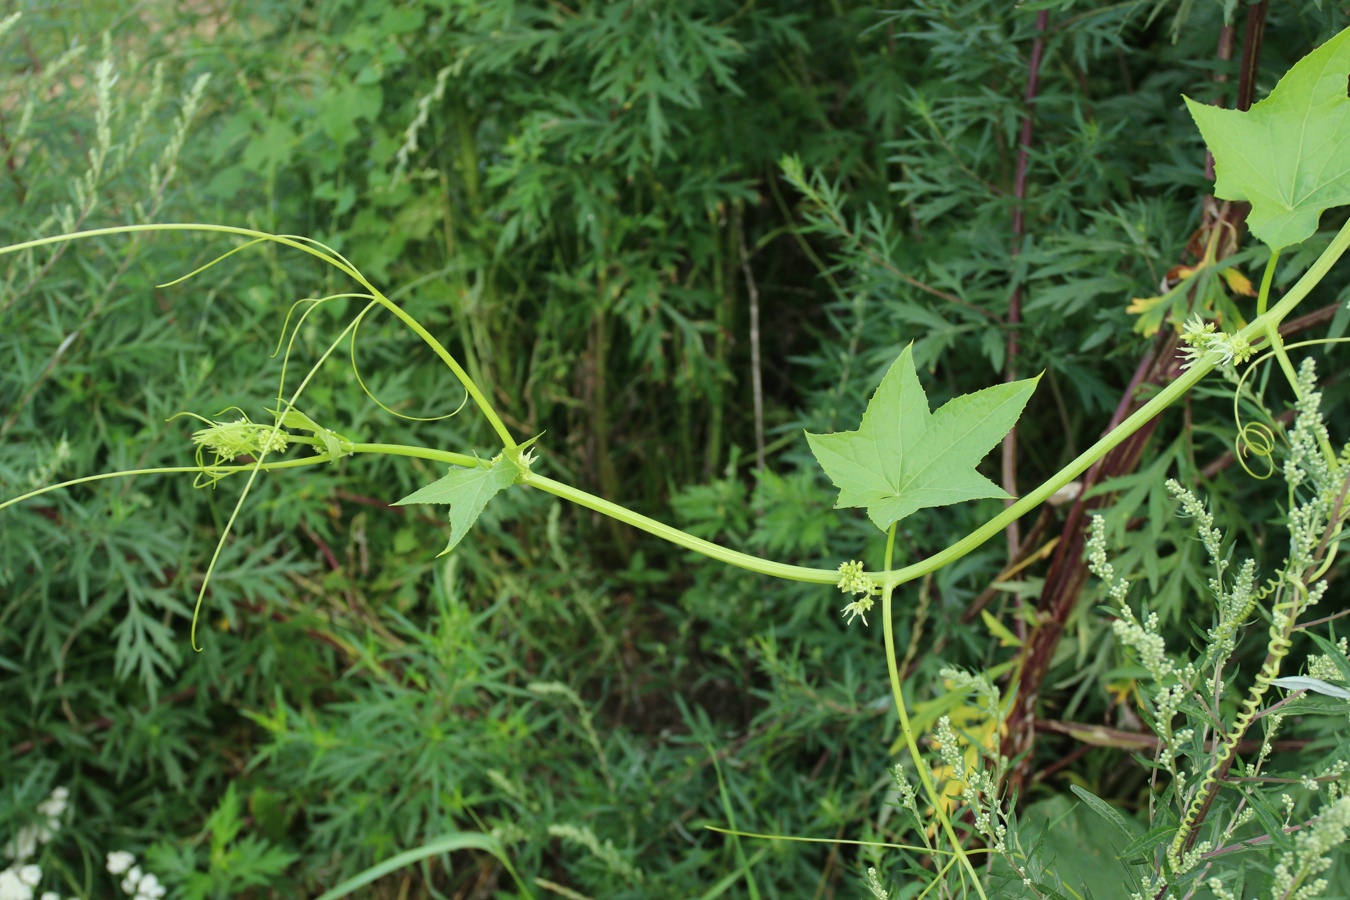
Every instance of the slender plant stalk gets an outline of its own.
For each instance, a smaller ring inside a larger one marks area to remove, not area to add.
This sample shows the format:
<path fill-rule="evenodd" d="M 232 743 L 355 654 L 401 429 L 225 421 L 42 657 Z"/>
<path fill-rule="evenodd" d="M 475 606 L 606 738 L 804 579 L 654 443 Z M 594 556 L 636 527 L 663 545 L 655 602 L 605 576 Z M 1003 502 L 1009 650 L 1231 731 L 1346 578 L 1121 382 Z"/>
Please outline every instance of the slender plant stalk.
<path fill-rule="evenodd" d="M 956 834 L 932 780 L 925 758 L 919 748 L 907 712 L 898 665 L 894 635 L 892 598 L 896 584 L 888 581 L 882 585 L 882 618 L 885 652 L 889 680 L 902 734 L 925 792 L 960 862 L 973 880 L 978 896 L 986 898 L 981 881 Z M 892 564 L 897 523 L 892 523 L 888 530 L 884 566 L 888 571 Z"/>

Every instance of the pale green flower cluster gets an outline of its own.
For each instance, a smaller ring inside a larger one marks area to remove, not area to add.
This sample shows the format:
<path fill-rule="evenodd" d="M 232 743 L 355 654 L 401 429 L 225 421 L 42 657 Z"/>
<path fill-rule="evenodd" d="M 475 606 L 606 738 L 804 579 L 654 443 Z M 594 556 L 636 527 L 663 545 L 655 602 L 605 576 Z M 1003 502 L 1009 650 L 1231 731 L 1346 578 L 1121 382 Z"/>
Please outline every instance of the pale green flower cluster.
<path fill-rule="evenodd" d="M 900 805 L 917 817 L 919 813 L 917 805 L 917 792 L 905 773 L 903 765 L 897 764 L 891 768 L 892 779 L 900 799 Z"/>
<path fill-rule="evenodd" d="M 55 479 L 55 475 L 58 470 L 71 456 L 70 444 L 64 434 L 59 441 L 45 457 L 39 465 L 28 473 L 27 478 L 30 487 L 35 489 L 51 483 Z"/>
<path fill-rule="evenodd" d="M 1217 330 L 1213 322 L 1203 322 L 1197 314 L 1184 325 L 1180 339 L 1186 346 L 1181 351 L 1186 359 L 1182 369 L 1188 368 L 1211 353 L 1216 355 L 1218 364 L 1225 366 L 1245 364 L 1254 354 L 1255 349 L 1247 338 L 1239 334 L 1231 334 Z"/>
<path fill-rule="evenodd" d="M 194 432 L 192 439 L 194 443 L 211 451 L 222 461 L 231 461 L 240 456 L 284 452 L 288 444 L 289 436 L 287 432 L 271 425 L 252 423 L 246 415 L 232 422 L 215 422 L 211 427 Z"/>
<path fill-rule="evenodd" d="M 950 683 L 953 693 L 972 694 L 978 699 L 979 707 L 990 719 L 1000 720 L 1004 717 L 1001 705 L 1001 695 L 998 689 L 984 673 L 971 673 L 952 667 L 944 667 L 939 670 L 940 677 Z"/>
<path fill-rule="evenodd" d="M 840 576 L 837 586 L 846 594 L 862 595 L 841 609 L 841 613 L 845 615 L 850 624 L 855 617 L 862 619 L 864 625 L 868 625 L 864 615 L 874 607 L 873 595 L 879 590 L 875 580 L 865 572 L 863 563 L 859 561 L 850 561 L 841 564 L 838 569 Z"/>
<path fill-rule="evenodd" d="M 1114 568 L 1106 559 L 1105 519 L 1098 515 L 1092 518 L 1087 545 L 1089 570 L 1105 584 L 1110 599 L 1116 603 L 1117 618 L 1111 626 L 1118 641 L 1133 653 L 1140 665 L 1148 671 L 1155 686 L 1153 700 L 1161 733 L 1160 760 L 1178 781 L 1177 790 L 1182 791 L 1186 775 L 1175 767 L 1175 758 L 1181 748 L 1176 736 L 1171 732 L 1171 721 L 1187 697 L 1198 676 L 1198 670 L 1191 661 L 1179 666 L 1169 656 L 1161 632 L 1157 613 L 1149 610 L 1141 621 L 1124 601 L 1130 586 L 1129 582 L 1116 576 Z M 1220 541 L 1217 537 L 1213 539 L 1216 549 Z"/>
<path fill-rule="evenodd" d="M 1329 447 L 1329 435 L 1320 410 L 1322 394 L 1317 388 L 1315 362 L 1311 356 L 1303 360 L 1298 372 L 1298 399 L 1294 405 L 1297 413 L 1294 425 L 1288 436 L 1290 450 L 1284 465 L 1284 476 L 1292 491 L 1310 479 L 1319 492 L 1330 488 L 1334 480 L 1330 461 L 1325 457 L 1323 447 Z"/>

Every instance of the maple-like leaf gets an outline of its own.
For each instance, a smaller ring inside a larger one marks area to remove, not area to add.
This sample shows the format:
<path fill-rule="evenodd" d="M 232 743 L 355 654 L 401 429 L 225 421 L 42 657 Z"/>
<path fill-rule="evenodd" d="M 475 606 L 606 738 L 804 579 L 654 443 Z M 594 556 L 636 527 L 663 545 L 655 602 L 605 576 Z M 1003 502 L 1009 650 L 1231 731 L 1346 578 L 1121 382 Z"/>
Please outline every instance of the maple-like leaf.
<path fill-rule="evenodd" d="M 813 454 L 840 492 L 835 508 L 865 507 L 871 520 L 882 530 L 918 509 L 983 498 L 1006 498 L 1010 495 L 974 469 L 976 464 L 1014 426 L 1040 377 L 999 385 L 952 399 L 933 414 L 914 368 L 911 346 L 907 347 L 888 371 L 872 397 L 856 431 L 824 435 L 806 434 Z"/>
<path fill-rule="evenodd" d="M 438 556 L 451 552 L 467 533 L 491 498 L 504 489 L 523 480 L 533 459 L 527 450 L 538 438 L 536 437 L 496 456 L 491 461 L 475 467 L 451 466 L 449 474 L 401 499 L 392 505 L 427 504 L 449 504 L 450 538 L 447 546 Z"/>
<path fill-rule="evenodd" d="M 1266 98 L 1245 112 L 1217 108 L 1184 98 L 1215 160 L 1215 194 L 1222 199 L 1251 202 L 1248 225 L 1253 234 L 1275 250 L 1303 241 L 1314 233 L 1323 210 L 1350 203 L 1350 101 L 1347 97 L 1347 78 L 1350 74 L 1350 28 L 1346 28 L 1291 68 Z"/>

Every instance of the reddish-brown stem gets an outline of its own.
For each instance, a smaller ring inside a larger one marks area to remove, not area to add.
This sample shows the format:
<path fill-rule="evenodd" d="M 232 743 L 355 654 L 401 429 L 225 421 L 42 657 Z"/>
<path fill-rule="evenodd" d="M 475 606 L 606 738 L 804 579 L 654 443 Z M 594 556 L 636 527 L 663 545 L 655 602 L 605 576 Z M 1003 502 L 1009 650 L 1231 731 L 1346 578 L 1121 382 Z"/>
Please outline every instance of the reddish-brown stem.
<path fill-rule="evenodd" d="M 1034 105 L 1039 88 L 1039 74 L 1045 50 L 1045 36 L 1049 22 L 1048 9 L 1037 13 L 1035 25 L 1036 33 L 1029 58 L 1022 119 L 1015 173 L 1012 218 L 1013 243 L 1011 252 L 1014 283 L 1010 296 L 1007 320 L 1008 328 L 1004 372 L 1005 383 L 1018 380 L 1017 364 L 1020 348 L 1018 331 L 1021 320 L 1022 289 L 1020 279 L 1016 277 L 1017 258 L 1020 254 L 1025 233 L 1025 204 L 1030 151 L 1034 134 Z M 1002 442 L 1002 472 L 1003 488 L 1011 496 L 1004 505 L 1011 505 L 1017 495 L 1017 429 L 1014 425 Z M 1006 529 L 1009 559 L 1017 558 L 1020 547 L 1020 529 L 1014 521 Z"/>
<path fill-rule="evenodd" d="M 1256 79 L 1269 0 L 1262 0 L 1247 8 L 1247 16 L 1244 33 L 1240 78 L 1236 108 L 1243 111 L 1248 110 L 1254 102 Z"/>
<path fill-rule="evenodd" d="M 1053 557 L 1038 606 L 1038 623 L 1023 645 L 1018 673 L 1018 694 L 1010 714 L 1002 751 L 1005 756 L 1021 760 L 1009 777 L 1014 787 L 1020 786 L 1031 770 L 1039 693 L 1056 647 L 1088 576 L 1083 556 L 1086 513 L 1108 501 L 1106 496 L 1083 499 L 1096 483 L 1131 472 L 1138 466 L 1146 446 L 1158 424 L 1156 419 L 1091 467 L 1083 479 L 1082 493 L 1070 510 Z M 1135 393 L 1142 383 L 1165 384 L 1179 372 L 1174 338 L 1159 338 L 1151 353 L 1142 360 L 1123 395 L 1107 431 L 1114 427 L 1136 408 Z M 1240 109 L 1249 108 L 1253 98 L 1267 5 L 1264 1 L 1249 7 L 1244 36 L 1237 102 Z M 1205 223 L 1196 238 L 1202 238 L 1211 229 L 1229 227 L 1246 212 L 1239 204 L 1220 204 L 1209 198 L 1205 205 Z M 1232 47 L 1221 34 L 1218 49 L 1219 56 L 1231 59 Z"/>
<path fill-rule="evenodd" d="M 1221 26 L 1217 53 L 1217 57 L 1224 62 L 1229 62 L 1232 58 L 1236 28 L 1231 23 Z M 1214 178 L 1214 159 L 1212 153 L 1207 150 L 1205 158 L 1205 178 L 1211 182 Z M 1217 82 L 1226 83 L 1229 79 L 1228 72 L 1220 68 L 1213 79 Z M 1215 99 L 1214 106 L 1225 107 L 1227 99 L 1225 94 L 1220 93 Z"/>

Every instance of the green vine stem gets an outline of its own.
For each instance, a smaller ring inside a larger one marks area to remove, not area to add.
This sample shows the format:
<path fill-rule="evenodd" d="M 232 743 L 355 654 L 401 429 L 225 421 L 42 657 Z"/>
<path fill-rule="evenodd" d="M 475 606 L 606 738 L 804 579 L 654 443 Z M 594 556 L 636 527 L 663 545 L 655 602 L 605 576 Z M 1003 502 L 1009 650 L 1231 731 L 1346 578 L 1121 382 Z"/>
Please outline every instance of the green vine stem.
<path fill-rule="evenodd" d="M 905 708 L 894 643 L 892 600 L 895 588 L 962 558 L 1040 504 L 1188 392 L 1220 362 L 1216 354 L 1207 354 L 1116 428 L 1078 456 L 1054 476 L 959 541 L 927 559 L 899 569 L 892 569 L 896 525 L 889 529 L 883 571 L 870 575 L 881 586 L 883 627 L 889 675 L 902 733 L 924 788 L 963 868 L 974 880 L 977 893 L 984 898 L 982 885 L 961 845 L 925 765 Z M 200 224 L 160 224 L 109 227 L 38 239 L 0 248 L 0 256 L 82 238 L 152 231 L 192 231 L 228 234 L 251 239 L 184 277 L 190 277 L 256 242 L 271 241 L 308 253 L 348 275 L 370 292 L 371 297 L 405 324 L 446 364 L 481 410 L 508 451 L 519 446 L 481 390 L 448 350 L 409 314 L 373 286 L 357 268 L 340 255 L 306 238 L 269 234 L 246 228 Z M 721 562 L 773 577 L 819 584 L 836 584 L 838 570 L 789 565 L 752 556 L 694 536 L 605 499 L 527 470 L 521 482 Z M 1231 763 L 1237 742 L 1251 721 L 1288 648 L 1288 630 L 1293 623 L 1295 599 L 1276 606 L 1267 659 L 1239 715 L 1187 811 L 1171 848 L 1174 859 L 1194 844 L 1195 825 L 1203 819 L 1218 781 Z M 1274 308 L 1265 309 L 1278 253 L 1272 253 L 1261 286 L 1257 317 L 1237 334 L 1250 341 L 1264 338 L 1286 372 L 1291 368 L 1278 334 L 1278 325 L 1321 280 L 1350 246 L 1350 221 Z M 0 503 L 0 509 L 54 490 L 113 477 L 190 472 L 216 474 L 250 471 L 250 480 L 259 472 L 315 465 L 332 461 L 325 453 L 310 457 L 240 466 L 191 466 L 142 469 L 88 476 L 33 491 Z M 485 466 L 484 460 L 461 453 L 397 444 L 343 442 L 343 452 L 405 456 L 465 467 Z"/>
<path fill-rule="evenodd" d="M 1211 356 L 1200 360 L 1112 431 L 1090 447 L 1044 483 L 958 542 L 920 562 L 898 570 L 871 573 L 880 584 L 902 584 L 941 568 L 965 556 L 1002 531 L 1008 524 L 1040 505 L 1154 417 L 1185 394 L 1219 363 Z M 1350 221 L 1348 221 L 1309 269 L 1277 304 L 1237 333 L 1249 341 L 1264 336 L 1267 323 L 1280 323 L 1322 279 L 1350 246 Z"/>
<path fill-rule="evenodd" d="M 523 483 L 633 526 L 682 547 L 702 554 L 721 562 L 773 577 L 803 582 L 834 585 L 840 580 L 838 571 L 785 564 L 763 559 L 710 542 L 571 486 L 532 472 L 526 472 Z"/>
<path fill-rule="evenodd" d="M 1203 358 L 1112 431 L 1083 452 L 1051 478 L 962 539 L 927 559 L 900 569 L 869 573 L 882 586 L 897 586 L 925 575 L 964 557 L 1042 503 L 1186 393 L 1215 367 L 1218 361 L 1212 357 Z M 455 374 L 508 449 L 518 446 L 483 393 L 444 346 L 404 310 L 372 286 L 356 268 L 339 256 L 330 254 L 295 237 L 279 236 L 244 228 L 199 224 L 161 224 L 110 227 L 44 238 L 0 248 L 0 255 L 81 238 L 148 231 L 203 231 L 247 237 L 254 241 L 270 240 L 315 256 L 354 278 L 381 304 L 418 335 Z M 575 488 L 532 473 L 525 480 L 533 486 L 720 561 L 770 576 L 812 583 L 833 584 L 837 581 L 837 570 L 781 564 L 722 547 Z M 1238 332 L 1249 340 L 1265 337 L 1269 326 L 1278 325 L 1319 282 L 1350 246 L 1349 221 L 1302 277 L 1278 303 Z M 384 448 L 376 451 L 438 460 L 460 465 L 465 456 L 396 445 L 369 445 Z"/>
<path fill-rule="evenodd" d="M 455 375 L 474 400 L 506 448 L 513 449 L 518 445 L 490 403 L 452 354 L 413 317 L 372 285 L 357 268 L 340 255 L 306 238 L 273 234 L 240 227 L 194 223 L 166 223 L 107 227 L 36 239 L 0 248 L 0 256 L 53 244 L 101 236 L 157 231 L 213 232 L 250 238 L 252 242 L 270 241 L 299 250 L 315 257 L 343 272 L 363 286 L 378 303 L 388 310 L 425 342 Z M 160 286 L 171 285 L 190 277 L 249 245 L 243 245 L 189 274 Z"/>
<path fill-rule="evenodd" d="M 896 584 L 888 583 L 882 587 L 882 619 L 885 650 L 890 685 L 902 735 L 915 766 L 918 777 L 951 844 L 955 854 L 972 879 L 977 892 L 982 899 L 986 898 L 981 881 L 956 834 L 934 784 L 926 762 L 920 750 L 908 716 L 902 688 L 901 674 L 898 669 L 892 615 L 892 597 Z M 892 564 L 897 524 L 893 522 L 887 532 L 884 566 L 888 571 Z"/>

